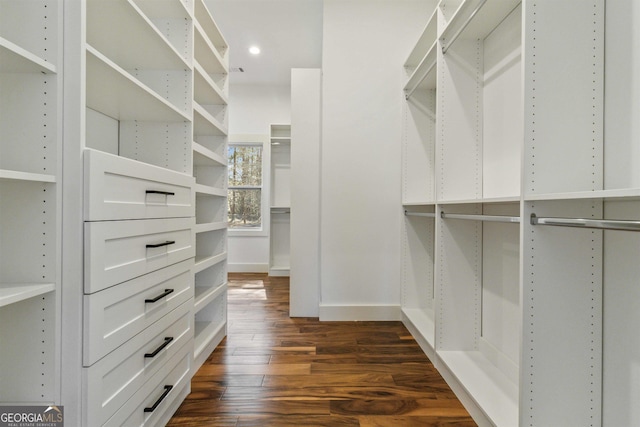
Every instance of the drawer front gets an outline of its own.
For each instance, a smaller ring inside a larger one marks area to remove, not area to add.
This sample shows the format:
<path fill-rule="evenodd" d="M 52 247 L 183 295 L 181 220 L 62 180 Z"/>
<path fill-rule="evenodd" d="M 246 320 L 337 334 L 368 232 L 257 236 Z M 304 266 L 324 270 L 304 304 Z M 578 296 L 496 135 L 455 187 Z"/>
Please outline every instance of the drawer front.
<path fill-rule="evenodd" d="M 193 229 L 195 222 L 194 218 L 176 218 L 172 219 L 92 222 L 85 223 L 85 293 L 92 293 L 193 257 L 195 252 Z"/>
<path fill-rule="evenodd" d="M 126 403 L 157 373 L 164 375 L 173 369 L 176 362 L 175 357 L 181 358 L 185 351 L 191 356 L 193 350 L 192 301 L 190 300 L 118 348 L 90 367 L 82 369 L 85 390 L 87 425 L 102 425 Z"/>
<path fill-rule="evenodd" d="M 85 150 L 84 155 L 85 196 L 84 217 L 85 221 L 159 218 L 178 217 L 190 217 L 195 215 L 195 195 L 193 188 L 195 181 L 193 177 L 173 171 L 95 150 Z"/>
<path fill-rule="evenodd" d="M 162 424 L 159 420 L 166 419 L 167 411 L 176 408 L 176 399 L 182 400 L 186 394 L 185 388 L 189 387 L 192 361 L 192 343 L 187 345 L 167 363 L 165 368 L 159 371 L 120 408 L 104 425 L 109 427 L 132 426 L 142 426 L 155 427 Z"/>
<path fill-rule="evenodd" d="M 162 269 L 84 297 L 84 321 L 83 360 L 84 366 L 90 366 L 116 348 L 194 296 L 192 267 L 193 258 Z"/>

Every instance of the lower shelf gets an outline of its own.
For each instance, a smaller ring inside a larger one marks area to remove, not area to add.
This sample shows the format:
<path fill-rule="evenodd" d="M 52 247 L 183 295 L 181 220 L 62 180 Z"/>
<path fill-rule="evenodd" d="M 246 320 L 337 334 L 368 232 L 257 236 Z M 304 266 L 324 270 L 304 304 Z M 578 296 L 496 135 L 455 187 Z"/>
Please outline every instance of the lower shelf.
<path fill-rule="evenodd" d="M 226 321 L 221 323 L 202 321 L 195 321 L 195 341 L 193 375 L 199 369 L 213 351 L 224 338 L 226 335 Z"/>
<path fill-rule="evenodd" d="M 287 277 L 290 276 L 290 267 L 286 266 L 271 266 L 269 269 L 269 276 L 283 277 Z"/>
<path fill-rule="evenodd" d="M 432 361 L 434 359 L 435 335 L 434 310 L 417 308 L 402 308 L 402 320 L 404 324 L 425 353 Z"/>
<path fill-rule="evenodd" d="M 438 362 L 436 366 L 444 378 L 476 421 L 484 417 L 489 425 L 502 426 L 518 426 L 519 416 L 518 404 L 519 394 L 518 386 L 511 381 L 498 369 L 479 351 L 437 351 Z M 478 421 L 479 426 L 484 424 Z"/>

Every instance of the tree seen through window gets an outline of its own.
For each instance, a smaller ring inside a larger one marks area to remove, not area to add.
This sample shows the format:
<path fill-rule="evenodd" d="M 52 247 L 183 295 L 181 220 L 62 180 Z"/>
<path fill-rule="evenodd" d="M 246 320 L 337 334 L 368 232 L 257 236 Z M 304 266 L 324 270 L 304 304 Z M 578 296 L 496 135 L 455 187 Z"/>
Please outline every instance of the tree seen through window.
<path fill-rule="evenodd" d="M 231 229 L 255 229 L 261 227 L 262 172 L 262 145 L 230 144 L 228 150 L 228 224 Z"/>

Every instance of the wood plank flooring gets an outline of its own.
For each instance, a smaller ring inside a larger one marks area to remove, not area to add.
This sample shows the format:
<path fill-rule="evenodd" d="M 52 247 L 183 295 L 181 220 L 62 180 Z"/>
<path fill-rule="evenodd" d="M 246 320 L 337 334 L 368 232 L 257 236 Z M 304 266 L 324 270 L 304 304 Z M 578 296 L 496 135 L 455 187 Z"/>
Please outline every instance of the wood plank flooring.
<path fill-rule="evenodd" d="M 289 318 L 289 278 L 275 278 L 260 274 L 230 274 L 228 297 L 228 336 L 212 354 L 193 379 L 192 391 L 171 419 L 169 426 L 308 426 L 413 427 L 446 426 L 467 427 L 476 425 L 401 322 L 320 322 L 315 318 Z"/>

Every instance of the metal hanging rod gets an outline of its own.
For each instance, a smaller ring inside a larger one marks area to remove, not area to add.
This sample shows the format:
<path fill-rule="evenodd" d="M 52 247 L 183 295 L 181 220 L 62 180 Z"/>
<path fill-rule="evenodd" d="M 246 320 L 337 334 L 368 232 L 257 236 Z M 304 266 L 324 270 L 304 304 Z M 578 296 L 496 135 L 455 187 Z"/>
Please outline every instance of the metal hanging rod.
<path fill-rule="evenodd" d="M 409 100 L 413 93 L 417 90 L 418 86 L 422 83 L 435 67 L 436 67 L 437 61 L 434 61 L 418 81 L 415 85 L 409 92 L 405 94 L 405 100 Z"/>
<path fill-rule="evenodd" d="M 491 222 L 518 223 L 520 223 L 520 216 L 505 216 L 491 215 L 469 214 L 453 214 L 449 213 L 441 212 L 441 218 L 446 219 L 456 219 L 469 220 Z"/>
<path fill-rule="evenodd" d="M 443 45 L 442 50 L 443 54 L 445 54 L 449 48 L 456 40 L 474 18 L 475 16 L 485 4 L 487 0 L 482 0 L 474 10 L 471 14 L 451 38 Z"/>
<path fill-rule="evenodd" d="M 406 216 L 415 216 L 432 218 L 436 218 L 436 214 L 434 213 L 413 212 L 407 210 L 404 211 Z"/>
<path fill-rule="evenodd" d="M 273 209 L 275 210 L 271 210 L 271 214 L 290 214 L 290 209 Z"/>
<path fill-rule="evenodd" d="M 575 218 L 554 218 L 538 217 L 534 214 L 531 214 L 531 225 L 543 225 L 558 226 L 573 227 L 597 229 L 619 230 L 628 231 L 640 231 L 640 221 L 626 220 L 585 219 Z"/>

